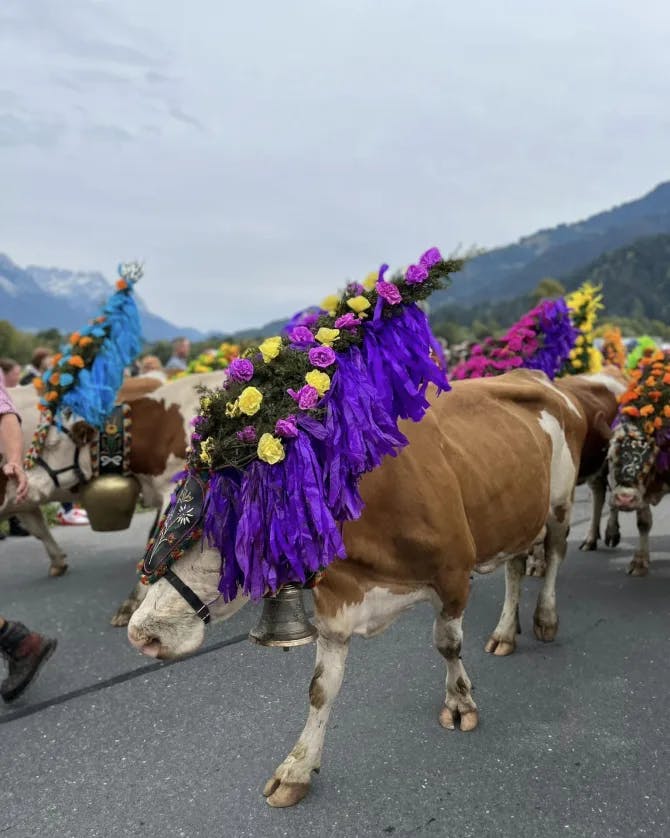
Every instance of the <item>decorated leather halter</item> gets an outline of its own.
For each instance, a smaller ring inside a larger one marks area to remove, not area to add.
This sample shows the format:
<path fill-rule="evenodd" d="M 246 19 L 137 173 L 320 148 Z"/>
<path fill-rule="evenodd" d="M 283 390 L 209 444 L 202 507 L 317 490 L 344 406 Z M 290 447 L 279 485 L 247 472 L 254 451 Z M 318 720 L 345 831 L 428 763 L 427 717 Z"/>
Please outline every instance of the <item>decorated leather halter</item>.
<path fill-rule="evenodd" d="M 172 569 L 172 564 L 183 556 L 185 552 L 201 539 L 208 485 L 204 476 L 196 473 L 190 473 L 179 481 L 169 507 L 155 529 L 149 542 L 143 560 L 137 564 L 142 584 L 152 584 L 162 577 L 171 584 L 206 624 L 211 618 L 208 605 L 203 602 L 192 589 L 177 576 Z"/>
<path fill-rule="evenodd" d="M 73 470 L 81 486 L 88 482 L 80 466 L 80 456 L 82 445 L 77 442 L 69 428 L 62 426 L 58 430 L 67 436 L 73 443 L 75 450 L 72 464 L 54 470 L 44 459 L 42 454 L 49 431 L 54 424 L 54 417 L 51 411 L 45 411 L 42 420 L 35 431 L 31 444 L 24 458 L 24 468 L 27 472 L 37 466 L 42 468 L 48 475 L 56 488 L 61 488 L 59 476 Z"/>

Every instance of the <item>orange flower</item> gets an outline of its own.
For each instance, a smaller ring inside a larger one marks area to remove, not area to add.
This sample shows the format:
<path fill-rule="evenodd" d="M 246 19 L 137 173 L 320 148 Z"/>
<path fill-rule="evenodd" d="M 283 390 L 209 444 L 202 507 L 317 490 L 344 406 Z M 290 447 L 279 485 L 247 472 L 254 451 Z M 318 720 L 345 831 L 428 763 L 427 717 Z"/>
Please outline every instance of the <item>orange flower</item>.
<path fill-rule="evenodd" d="M 75 345 L 77 344 L 80 338 L 80 334 L 79 332 L 75 332 L 70 335 L 69 340 L 70 344 L 74 346 Z"/>
<path fill-rule="evenodd" d="M 55 372 L 51 374 L 49 378 L 49 382 L 54 385 L 58 385 L 60 380 L 60 374 L 57 372 Z"/>
<path fill-rule="evenodd" d="M 653 422 L 654 427 L 656 430 L 660 430 L 663 425 L 663 421 L 660 417 L 656 416 Z"/>
<path fill-rule="evenodd" d="M 123 279 L 119 279 L 116 283 L 116 288 L 119 290 L 125 290 L 129 287 L 128 286 L 127 282 Z"/>
<path fill-rule="evenodd" d="M 46 400 L 51 402 L 57 400 L 59 394 L 55 391 L 49 391 L 46 395 Z"/>
<path fill-rule="evenodd" d="M 62 358 L 62 353 L 56 353 L 52 358 L 52 366 L 55 366 Z"/>
<path fill-rule="evenodd" d="M 642 375 L 642 370 L 639 368 L 634 369 L 636 370 L 631 371 L 631 379 L 636 382 L 640 380 Z"/>
<path fill-rule="evenodd" d="M 44 384 L 43 380 L 39 377 L 34 377 L 36 378 L 33 378 L 32 382 L 35 388 L 39 391 L 43 390 L 44 388 Z"/>
<path fill-rule="evenodd" d="M 79 342 L 79 346 L 81 347 L 85 347 L 93 343 L 93 338 L 89 336 L 84 336 L 80 338 Z"/>
<path fill-rule="evenodd" d="M 652 390 L 648 393 L 649 397 L 652 401 L 656 402 L 660 399 L 662 395 L 661 391 L 657 390 Z"/>
<path fill-rule="evenodd" d="M 654 406 L 652 405 L 646 405 L 641 408 L 639 412 L 641 417 L 642 416 L 649 416 L 653 414 L 654 412 Z"/>
<path fill-rule="evenodd" d="M 649 421 L 645 422 L 643 427 L 646 434 L 650 435 L 653 434 L 654 430 L 654 426 L 653 422 Z"/>
<path fill-rule="evenodd" d="M 666 404 L 663 408 L 663 413 L 666 418 L 670 418 L 670 405 Z"/>
<path fill-rule="evenodd" d="M 653 376 L 649 376 L 646 380 L 645 382 L 646 386 L 652 388 L 656 386 L 656 380 Z"/>
<path fill-rule="evenodd" d="M 69 365 L 78 368 L 82 369 L 85 365 L 84 361 L 82 357 L 78 355 L 73 355 L 69 360 Z"/>
<path fill-rule="evenodd" d="M 627 404 L 630 402 L 635 400 L 637 395 L 634 391 L 628 390 L 621 396 L 619 400 L 621 404 Z"/>
<path fill-rule="evenodd" d="M 631 405 L 622 408 L 622 413 L 636 418 L 640 416 L 640 412 L 638 408 Z"/>

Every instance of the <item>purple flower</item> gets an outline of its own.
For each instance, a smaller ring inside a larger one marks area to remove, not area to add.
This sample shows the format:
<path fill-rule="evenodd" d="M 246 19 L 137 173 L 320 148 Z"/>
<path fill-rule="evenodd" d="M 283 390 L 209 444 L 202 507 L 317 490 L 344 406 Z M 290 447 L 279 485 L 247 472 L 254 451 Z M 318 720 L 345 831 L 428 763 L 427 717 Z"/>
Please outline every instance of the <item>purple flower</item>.
<path fill-rule="evenodd" d="M 326 368 L 335 363 L 336 357 L 334 350 L 328 346 L 320 346 L 310 349 L 308 355 L 310 363 L 315 367 Z"/>
<path fill-rule="evenodd" d="M 277 420 L 275 427 L 275 432 L 277 436 L 285 438 L 294 438 L 298 436 L 298 429 L 296 425 L 296 419 L 295 415 L 290 415 L 283 419 Z"/>
<path fill-rule="evenodd" d="M 230 364 L 228 368 L 228 373 L 233 380 L 240 382 L 244 382 L 248 381 L 253 377 L 254 369 L 252 362 L 244 358 L 235 358 Z"/>
<path fill-rule="evenodd" d="M 402 297 L 398 288 L 394 283 L 390 283 L 380 279 L 375 285 L 378 295 L 391 305 L 396 305 L 402 302 Z"/>
<path fill-rule="evenodd" d="M 317 390 L 310 385 L 305 385 L 297 392 L 291 388 L 287 390 L 288 393 L 293 399 L 297 401 L 298 405 L 301 410 L 308 410 L 315 407 L 319 400 L 319 395 Z"/>
<path fill-rule="evenodd" d="M 426 251 L 421 257 L 419 261 L 419 264 L 429 270 L 434 265 L 442 260 L 441 254 L 438 248 L 434 247 Z"/>
<path fill-rule="evenodd" d="M 410 265 L 406 272 L 405 281 L 409 284 L 421 284 L 428 276 L 428 269 L 423 265 Z"/>
<path fill-rule="evenodd" d="M 196 442 L 201 441 L 202 437 L 199 433 L 193 433 L 191 436 L 191 440 L 192 442 Z"/>
<path fill-rule="evenodd" d="M 310 329 L 305 326 L 300 325 L 295 327 L 289 332 L 288 336 L 291 343 L 299 347 L 305 347 L 315 343 L 315 339 Z"/>
<path fill-rule="evenodd" d="M 241 430 L 236 432 L 237 439 L 243 442 L 247 443 L 251 443 L 255 442 L 257 438 L 256 429 L 252 426 L 246 426 Z"/>
<path fill-rule="evenodd" d="M 196 427 L 205 420 L 203 417 L 199 415 L 197 415 L 191 419 L 189 424 L 193 427 Z"/>
<path fill-rule="evenodd" d="M 334 324 L 335 328 L 342 329 L 357 329 L 360 325 L 360 320 L 353 313 L 349 312 L 336 319 Z"/>
<path fill-rule="evenodd" d="M 351 282 L 346 285 L 345 294 L 347 296 L 355 296 L 360 295 L 365 293 L 365 287 L 358 282 Z"/>

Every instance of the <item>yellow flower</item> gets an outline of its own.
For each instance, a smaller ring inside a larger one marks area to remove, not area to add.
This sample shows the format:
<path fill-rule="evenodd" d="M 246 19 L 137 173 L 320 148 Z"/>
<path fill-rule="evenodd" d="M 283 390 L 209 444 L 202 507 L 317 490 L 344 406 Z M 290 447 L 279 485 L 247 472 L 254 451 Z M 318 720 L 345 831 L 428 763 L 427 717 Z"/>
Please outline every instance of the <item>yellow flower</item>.
<path fill-rule="evenodd" d="M 340 329 L 333 329 L 325 327 L 320 327 L 315 335 L 315 339 L 319 342 L 325 345 L 332 345 L 339 337 L 340 333 Z"/>
<path fill-rule="evenodd" d="M 368 299 L 363 295 L 359 295 L 351 298 L 347 300 L 347 304 L 354 312 L 359 313 L 363 312 L 370 307 L 370 303 Z"/>
<path fill-rule="evenodd" d="M 230 418 L 233 418 L 239 416 L 241 412 L 239 404 L 239 399 L 234 402 L 227 402 L 225 410 L 225 415 Z"/>
<path fill-rule="evenodd" d="M 202 410 L 207 410 L 211 403 L 211 399 L 209 396 L 205 396 L 201 398 L 200 402 L 200 406 Z"/>
<path fill-rule="evenodd" d="M 364 288 L 369 291 L 375 288 L 376 283 L 378 278 L 378 271 L 373 271 L 367 275 L 362 284 L 363 284 Z"/>
<path fill-rule="evenodd" d="M 321 308 L 329 312 L 330 315 L 333 316 L 338 306 L 340 300 L 339 296 L 335 294 L 331 294 L 326 297 L 321 303 Z"/>
<path fill-rule="evenodd" d="M 263 398 L 262 393 L 256 387 L 250 386 L 244 389 L 237 400 L 237 404 L 240 411 L 246 415 L 251 416 L 256 414 L 260 408 Z"/>
<path fill-rule="evenodd" d="M 201 363 L 197 363 L 195 366 L 195 373 L 207 373 L 211 371 L 210 367 Z"/>
<path fill-rule="evenodd" d="M 572 364 L 574 367 L 578 369 L 582 367 L 582 362 L 578 358 L 574 358 L 573 360 L 572 358 Z"/>
<path fill-rule="evenodd" d="M 211 464 L 211 457 L 212 449 L 214 444 L 214 440 L 210 437 L 205 440 L 201 445 L 200 450 L 200 460 L 207 465 Z"/>
<path fill-rule="evenodd" d="M 279 355 L 282 343 L 282 338 L 278 336 L 268 338 L 262 342 L 258 348 L 262 355 L 264 363 L 268 363 Z"/>
<path fill-rule="evenodd" d="M 331 380 L 327 373 L 322 372 L 318 370 L 312 370 L 304 376 L 307 384 L 315 388 L 320 396 L 323 396 L 330 388 L 331 384 Z"/>
<path fill-rule="evenodd" d="M 257 452 L 259 459 L 270 464 L 275 464 L 283 460 L 285 456 L 285 451 L 282 442 L 271 434 L 266 432 L 261 437 L 258 443 Z"/>

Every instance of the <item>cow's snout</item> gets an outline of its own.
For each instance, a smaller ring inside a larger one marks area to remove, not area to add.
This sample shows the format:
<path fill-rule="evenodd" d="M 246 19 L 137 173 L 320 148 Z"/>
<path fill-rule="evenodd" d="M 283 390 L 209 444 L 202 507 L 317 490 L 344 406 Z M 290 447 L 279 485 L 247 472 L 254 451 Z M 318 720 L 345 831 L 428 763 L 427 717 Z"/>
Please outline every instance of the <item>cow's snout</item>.
<path fill-rule="evenodd" d="M 130 623 L 127 630 L 129 643 L 145 655 L 154 658 L 159 658 L 163 657 L 162 650 L 162 645 L 160 639 L 156 636 L 143 632 Z"/>
<path fill-rule="evenodd" d="M 638 491 L 634 489 L 617 488 L 613 494 L 613 499 L 614 505 L 618 510 L 625 511 L 630 511 L 638 509 L 641 504 L 641 499 Z"/>

